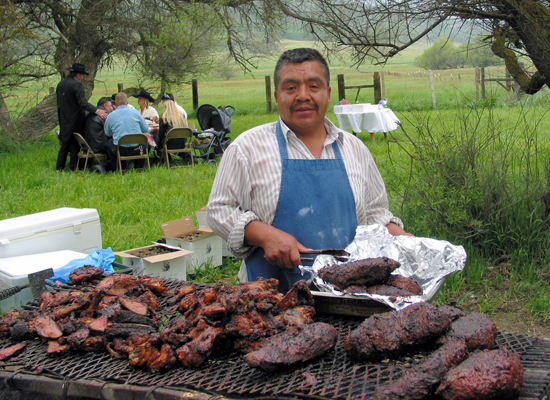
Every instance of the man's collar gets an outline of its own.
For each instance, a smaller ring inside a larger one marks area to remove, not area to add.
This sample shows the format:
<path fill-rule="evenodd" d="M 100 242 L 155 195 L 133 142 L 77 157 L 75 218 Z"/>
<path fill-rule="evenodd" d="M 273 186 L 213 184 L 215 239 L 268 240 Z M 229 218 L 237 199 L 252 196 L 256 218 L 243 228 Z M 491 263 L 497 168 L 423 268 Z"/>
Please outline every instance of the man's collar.
<path fill-rule="evenodd" d="M 342 132 L 325 116 L 324 121 L 324 125 L 327 132 L 329 143 L 331 143 L 336 140 L 343 142 L 344 136 Z M 281 129 L 285 137 L 288 137 L 288 133 L 291 132 L 295 135 L 295 134 L 284 122 L 280 117 L 279 121 L 281 125 Z"/>

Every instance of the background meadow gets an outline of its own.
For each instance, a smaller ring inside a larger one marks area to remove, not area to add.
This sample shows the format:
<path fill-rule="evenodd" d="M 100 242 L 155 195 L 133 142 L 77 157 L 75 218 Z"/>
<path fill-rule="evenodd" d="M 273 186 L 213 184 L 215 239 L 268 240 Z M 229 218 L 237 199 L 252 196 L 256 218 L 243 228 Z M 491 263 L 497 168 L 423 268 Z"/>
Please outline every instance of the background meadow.
<path fill-rule="evenodd" d="M 429 73 L 414 67 L 413 61 L 427 45 L 418 45 L 392 60 L 384 67 L 369 65 L 358 69 L 348 67 L 343 59 L 331 59 L 332 106 L 339 103 L 336 76 L 344 73 L 346 85 L 371 84 L 374 71 L 383 72 L 384 93 L 390 107 L 401 120 L 403 126 L 387 135 L 378 132 L 373 143 L 367 131 L 358 134 L 372 153 L 387 186 L 391 210 L 403 220 L 408 231 L 417 235 L 447 240 L 467 247 L 468 259 L 465 270 L 449 278 L 436 301 L 456 301 L 468 309 L 489 313 L 501 327 L 532 333 L 550 333 L 547 323 L 550 316 L 548 211 L 543 200 L 548 187 L 549 121 L 550 97 L 546 91 L 513 100 L 513 95 L 494 82 L 487 85 L 485 101 L 476 92 L 474 68 L 433 72 L 437 108 L 433 108 Z M 0 220 L 62 207 L 96 208 L 100 216 L 104 246 L 117 251 L 148 245 L 162 236 L 161 223 L 188 216 L 206 205 L 217 166 L 204 164 L 168 169 L 163 165 L 154 165 L 150 170 L 101 175 L 85 172 L 55 172 L 55 163 L 59 145 L 52 131 L 37 142 L 10 153 L 0 153 Z M 277 120 L 275 101 L 271 113 L 266 112 L 265 76 L 272 76 L 276 59 L 266 59 L 249 75 L 235 70 L 231 78 L 198 76 L 199 104 L 231 105 L 236 108 L 229 137 L 234 138 L 250 127 Z M 118 83 L 130 88 L 137 85 L 135 77 L 125 74 L 121 67 L 99 74 L 90 102 L 96 103 L 99 98 L 116 93 Z M 228 258 L 222 268 L 208 267 L 192 279 L 208 282 L 234 281 L 240 261 Z M 20 113 L 34 99 L 40 99 L 56 82 L 50 82 L 39 88 L 27 88 L 6 101 Z M 191 85 L 172 89 L 178 103 L 188 111 L 190 121 L 199 126 L 192 106 Z M 346 97 L 352 103 L 374 102 L 372 89 L 347 90 Z M 486 77 L 504 77 L 504 69 L 486 68 Z M 327 118 L 338 123 L 330 106 Z M 306 43 L 294 42 L 286 45 L 298 48 Z M 137 108 L 137 98 L 130 101 Z"/>

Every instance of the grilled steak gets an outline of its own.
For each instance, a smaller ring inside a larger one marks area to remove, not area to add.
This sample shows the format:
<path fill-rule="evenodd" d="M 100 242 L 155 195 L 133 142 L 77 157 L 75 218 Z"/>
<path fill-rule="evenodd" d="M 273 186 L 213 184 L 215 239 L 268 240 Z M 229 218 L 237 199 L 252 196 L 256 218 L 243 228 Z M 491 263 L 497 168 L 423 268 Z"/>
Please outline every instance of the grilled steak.
<path fill-rule="evenodd" d="M 286 331 L 266 339 L 258 350 L 252 352 L 246 355 L 244 359 L 250 366 L 258 368 L 268 372 L 277 370 L 290 365 L 310 360 L 323 354 L 334 347 L 337 341 L 338 334 L 335 328 L 331 325 L 324 323 L 313 323 L 315 324 L 303 325 L 294 328 L 290 328 Z"/>
<path fill-rule="evenodd" d="M 378 258 L 372 258 L 356 261 L 340 264 L 335 264 L 322 268 L 319 272 L 319 276 L 326 282 L 331 284 L 337 289 L 342 291 L 347 287 L 352 285 L 369 286 L 380 284 L 386 282 L 392 272 L 400 266 L 398 262 L 386 257 L 380 257 Z"/>
<path fill-rule="evenodd" d="M 465 341 L 470 351 L 477 349 L 494 349 L 497 332 L 497 328 L 494 322 L 486 315 L 478 313 L 474 313 L 463 316 L 452 323 L 450 331 L 438 341 L 444 343 L 456 339 L 461 339 Z"/>
<path fill-rule="evenodd" d="M 516 398 L 519 394 L 523 385 L 523 367 L 519 355 L 504 346 L 503 349 L 478 351 L 474 353 L 462 363 L 448 372 L 443 381 L 435 393 L 447 400 L 509 399 Z"/>
<path fill-rule="evenodd" d="M 437 307 L 428 303 L 416 303 L 400 311 L 394 311 L 372 316 L 364 321 L 360 326 L 348 334 L 344 343 L 344 348 L 350 357 L 362 360 L 377 360 L 387 357 L 396 356 L 409 350 L 413 347 L 427 343 L 447 332 L 451 325 L 450 320 L 439 311 Z"/>

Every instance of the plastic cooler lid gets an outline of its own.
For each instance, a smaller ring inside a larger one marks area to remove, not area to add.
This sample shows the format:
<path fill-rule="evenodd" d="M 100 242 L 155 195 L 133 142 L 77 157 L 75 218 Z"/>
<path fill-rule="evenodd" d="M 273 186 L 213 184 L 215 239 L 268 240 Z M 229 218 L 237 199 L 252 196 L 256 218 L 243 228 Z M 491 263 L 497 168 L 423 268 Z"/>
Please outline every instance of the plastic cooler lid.
<path fill-rule="evenodd" d="M 66 207 L 8 219 L 0 220 L 0 242 L 4 239 L 13 240 L 30 236 L 40 233 L 55 231 L 64 228 L 74 226 L 75 224 L 83 224 L 100 220 L 96 209 L 87 208 L 81 209 Z"/>
<path fill-rule="evenodd" d="M 71 261 L 75 259 L 81 259 L 87 257 L 87 254 L 68 250 L 67 250 L 36 254 L 14 257 L 0 258 L 0 273 L 12 277 L 17 277 L 26 276 L 29 274 L 51 268 L 55 271 L 58 269 L 63 267 Z"/>

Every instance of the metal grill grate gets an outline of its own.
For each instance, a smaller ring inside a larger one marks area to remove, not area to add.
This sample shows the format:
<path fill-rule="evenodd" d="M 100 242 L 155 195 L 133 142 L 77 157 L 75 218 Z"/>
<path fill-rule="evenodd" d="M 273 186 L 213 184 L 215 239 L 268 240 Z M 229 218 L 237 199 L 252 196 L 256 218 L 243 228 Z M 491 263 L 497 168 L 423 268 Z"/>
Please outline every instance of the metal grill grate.
<path fill-rule="evenodd" d="M 218 354 L 202 367 L 197 369 L 177 368 L 162 374 L 156 374 L 132 368 L 126 360 L 115 359 L 106 353 L 100 354 L 90 353 L 70 354 L 53 357 L 46 355 L 46 343 L 38 339 L 28 342 L 27 350 L 9 363 L 25 366 L 23 371 L 44 373 L 65 380 L 91 380 L 150 387 L 185 388 L 228 396 L 251 397 L 269 396 L 303 398 L 332 399 L 368 399 L 375 388 L 402 375 L 407 368 L 421 360 L 422 355 L 410 355 L 397 360 L 375 363 L 362 363 L 349 360 L 343 348 L 343 341 L 346 335 L 360 324 L 364 318 L 328 316 L 318 316 L 316 320 L 332 324 L 339 331 L 339 339 L 335 348 L 317 360 L 288 370 L 283 373 L 266 373 L 249 367 L 237 353 L 228 351 Z M 520 399 L 543 399 L 550 387 L 550 340 L 521 335 L 499 332 L 497 339 L 498 347 L 507 346 L 521 355 L 525 370 L 525 384 Z M 158 312 L 162 314 L 168 309 L 165 300 L 161 298 Z M 7 340 L 0 340 L 0 349 L 14 344 Z M 174 287 L 182 282 L 167 281 L 168 288 Z M 177 317 L 173 314 L 167 314 L 163 317 L 170 320 Z"/>

